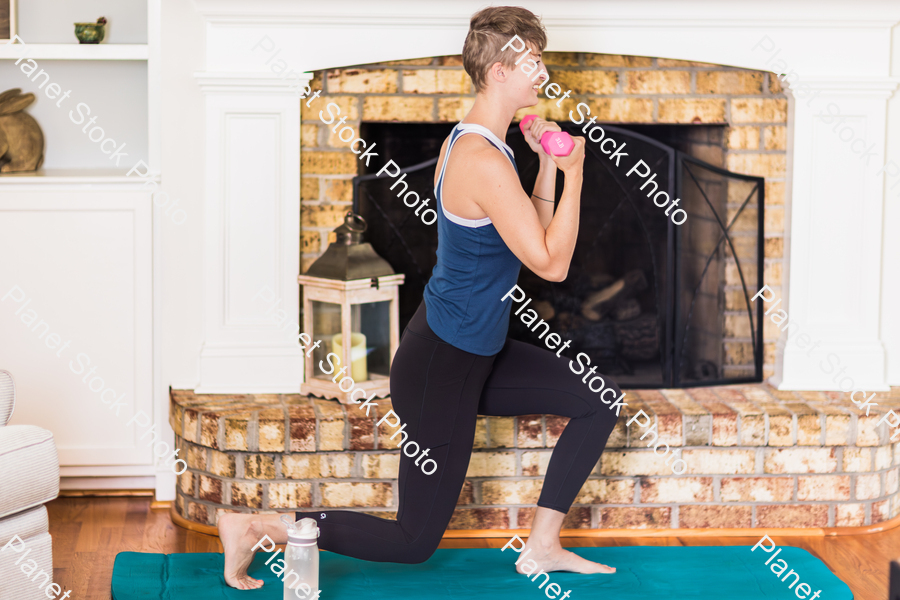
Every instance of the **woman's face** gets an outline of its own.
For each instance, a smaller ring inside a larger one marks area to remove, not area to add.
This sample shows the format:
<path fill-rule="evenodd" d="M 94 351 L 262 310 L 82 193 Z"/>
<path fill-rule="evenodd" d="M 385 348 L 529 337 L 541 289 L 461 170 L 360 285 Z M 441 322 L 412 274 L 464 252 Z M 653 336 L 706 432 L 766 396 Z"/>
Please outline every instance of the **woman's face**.
<path fill-rule="evenodd" d="M 511 88 L 522 107 L 529 107 L 537 104 L 541 84 L 548 76 L 541 59 L 541 55 L 534 46 L 529 46 L 527 55 L 518 55 L 517 60 L 521 59 L 518 65 L 513 66 L 514 71 L 510 78 Z M 535 63 L 537 68 L 531 70 Z"/>

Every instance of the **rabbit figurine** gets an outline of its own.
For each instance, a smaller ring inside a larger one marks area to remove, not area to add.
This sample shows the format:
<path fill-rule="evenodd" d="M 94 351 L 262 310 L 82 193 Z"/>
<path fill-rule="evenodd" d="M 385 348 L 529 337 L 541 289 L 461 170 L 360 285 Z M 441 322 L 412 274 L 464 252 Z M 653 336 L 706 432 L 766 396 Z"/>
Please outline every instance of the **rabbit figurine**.
<path fill-rule="evenodd" d="M 43 161 L 44 138 L 40 127 L 34 118 L 23 110 L 36 99 L 33 93 L 21 94 L 21 89 L 15 87 L 0 94 L 0 173 L 12 172 L 35 171 L 40 167 Z"/>

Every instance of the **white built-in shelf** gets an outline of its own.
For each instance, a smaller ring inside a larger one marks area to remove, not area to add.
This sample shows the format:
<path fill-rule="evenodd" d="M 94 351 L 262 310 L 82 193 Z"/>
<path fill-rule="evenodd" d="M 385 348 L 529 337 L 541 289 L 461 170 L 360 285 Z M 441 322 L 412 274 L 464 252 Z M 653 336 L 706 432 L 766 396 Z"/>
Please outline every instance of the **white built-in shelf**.
<path fill-rule="evenodd" d="M 91 185 L 128 184 L 136 186 L 143 186 L 148 179 L 159 181 L 158 175 L 150 175 L 146 180 L 135 174 L 127 176 L 127 169 L 41 169 L 36 172 L 12 173 L 0 173 L 0 191 L 6 186 L 34 185 L 34 186 L 86 184 Z"/>
<path fill-rule="evenodd" d="M 26 44 L 7 44 L 0 44 L 0 59 L 12 59 L 16 60 L 22 57 L 24 49 L 25 57 L 40 60 L 147 60 L 149 54 L 148 45 L 144 44 Z"/>

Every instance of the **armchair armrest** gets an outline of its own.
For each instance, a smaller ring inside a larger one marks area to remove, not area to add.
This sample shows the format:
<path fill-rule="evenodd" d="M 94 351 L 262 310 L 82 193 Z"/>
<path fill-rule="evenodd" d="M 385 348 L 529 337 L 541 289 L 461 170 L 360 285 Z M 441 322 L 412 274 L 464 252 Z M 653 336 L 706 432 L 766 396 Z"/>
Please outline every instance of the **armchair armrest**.
<path fill-rule="evenodd" d="M 15 385 L 11 374 L 7 371 L 0 369 L 0 427 L 6 426 L 14 411 L 15 405 Z"/>
<path fill-rule="evenodd" d="M 0 519 L 45 503 L 55 498 L 59 491 L 59 465 L 57 451 L 52 433 L 45 429 L 30 425 L 10 425 L 0 428 L 0 509 Z"/>

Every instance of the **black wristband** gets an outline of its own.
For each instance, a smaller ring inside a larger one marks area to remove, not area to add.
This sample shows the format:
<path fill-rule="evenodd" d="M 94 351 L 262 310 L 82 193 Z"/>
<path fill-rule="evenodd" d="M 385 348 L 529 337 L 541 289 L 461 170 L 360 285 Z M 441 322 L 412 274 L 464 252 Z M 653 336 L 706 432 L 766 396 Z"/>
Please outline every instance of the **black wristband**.
<path fill-rule="evenodd" d="M 535 194 L 532 194 L 532 196 L 540 200 L 547 202 L 554 202 L 554 200 L 548 200 L 540 197 Z"/>

